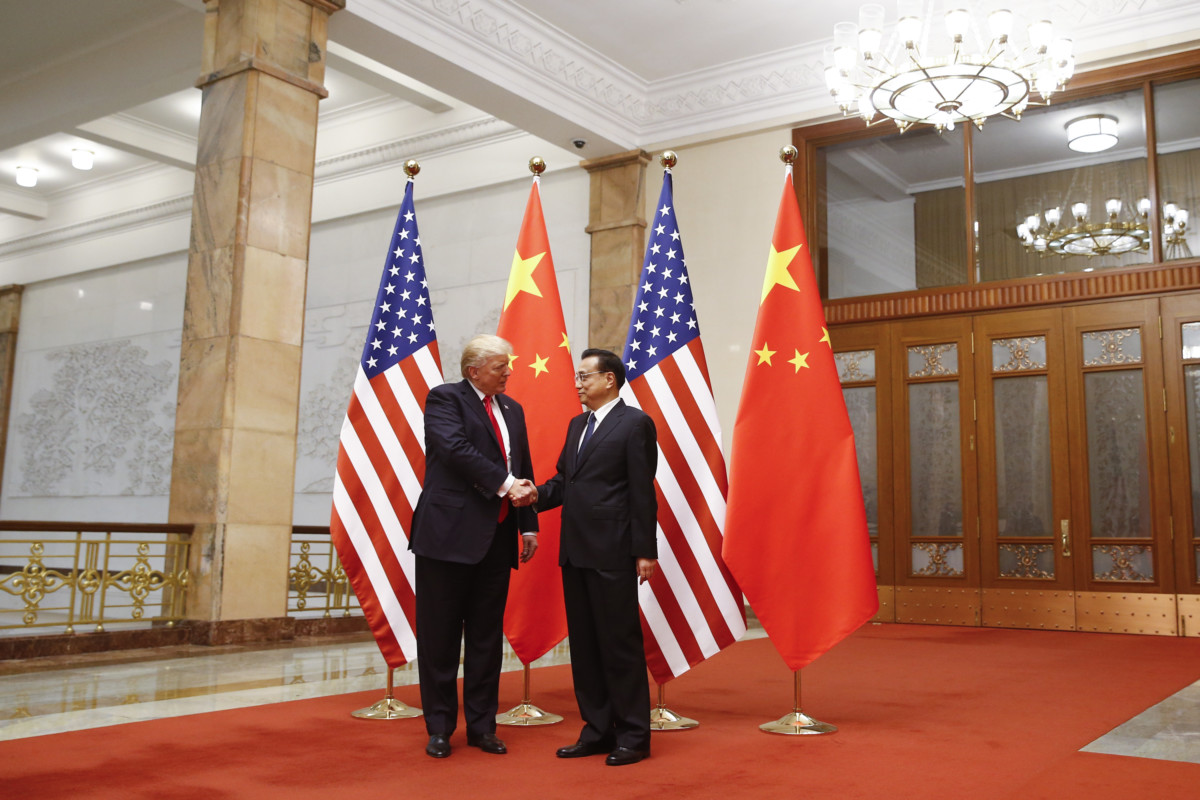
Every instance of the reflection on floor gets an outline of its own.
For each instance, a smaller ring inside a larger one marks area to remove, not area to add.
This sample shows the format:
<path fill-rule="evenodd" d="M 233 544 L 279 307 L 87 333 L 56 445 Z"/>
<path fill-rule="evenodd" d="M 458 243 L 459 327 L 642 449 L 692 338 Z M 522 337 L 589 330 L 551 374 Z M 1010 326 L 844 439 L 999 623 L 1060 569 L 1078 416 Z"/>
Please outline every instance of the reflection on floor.
<path fill-rule="evenodd" d="M 386 682 L 385 667 L 374 640 L 366 634 L 298 644 L 218 647 L 186 646 L 18 661 L 0 662 L 0 741 L 175 716 L 353 692 L 378 690 L 382 699 Z M 1084 747 L 1084 751 L 1200 763 L 1200 680 Z M 565 641 L 533 665 L 537 667 L 568 663 L 569 652 Z M 416 683 L 415 664 L 395 671 L 395 685 Z M 506 646 L 504 670 L 521 670 L 520 662 Z M 755 624 L 746 638 L 763 637 L 763 630 Z"/>

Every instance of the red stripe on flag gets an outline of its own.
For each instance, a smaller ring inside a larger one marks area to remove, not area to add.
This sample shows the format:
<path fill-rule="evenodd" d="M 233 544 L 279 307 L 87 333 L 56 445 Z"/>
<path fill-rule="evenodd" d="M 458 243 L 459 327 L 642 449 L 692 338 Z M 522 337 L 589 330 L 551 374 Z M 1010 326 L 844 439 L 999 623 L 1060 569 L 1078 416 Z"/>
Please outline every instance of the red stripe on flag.
<path fill-rule="evenodd" d="M 630 385 L 643 410 L 655 420 L 658 431 L 658 444 L 686 501 L 696 518 L 698 532 L 703 535 L 711 558 L 719 564 L 720 530 L 689 463 L 680 449 L 672 430 L 666 423 L 656 398 L 645 381 L 637 380 Z M 655 481 L 659 497 L 659 523 L 665 538 L 695 596 L 700 609 L 715 640 L 722 648 L 735 640 L 713 595 L 714 587 L 710 586 L 689 541 Z M 734 594 L 727 571 L 721 567 L 727 590 Z M 693 665 L 704 658 L 700 654 L 697 661 L 688 660 Z M 667 358 L 660 366 L 673 360 Z"/>
<path fill-rule="evenodd" d="M 393 543 L 388 539 L 375 507 L 348 458 L 345 464 L 350 468 L 343 471 L 339 461 L 339 471 L 346 489 L 358 512 L 392 588 L 400 600 L 411 623 L 415 624 L 412 588 L 396 556 Z M 400 521 L 405 539 L 411 522 L 412 510 L 404 494 L 373 429 L 362 415 L 353 413 L 359 401 L 354 396 L 348 414 L 360 441 Z"/>

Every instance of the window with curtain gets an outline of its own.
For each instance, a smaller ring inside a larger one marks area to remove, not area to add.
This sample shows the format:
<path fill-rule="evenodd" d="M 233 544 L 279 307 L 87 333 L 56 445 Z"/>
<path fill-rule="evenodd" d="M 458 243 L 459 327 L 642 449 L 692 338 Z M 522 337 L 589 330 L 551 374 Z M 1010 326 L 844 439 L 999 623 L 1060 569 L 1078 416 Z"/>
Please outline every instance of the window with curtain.
<path fill-rule="evenodd" d="M 1194 217 L 1200 198 L 1200 78 L 1158 86 L 1154 90 L 1155 126 L 1157 142 L 1159 191 L 1161 203 L 1159 211 L 1162 219 L 1164 262 L 1200 256 L 1200 241 Z"/>
<path fill-rule="evenodd" d="M 977 235 L 976 278 L 980 282 L 1145 264 L 1151 261 L 1149 220 L 1141 214 L 1148 205 L 1146 133 L 1143 95 L 1140 90 L 1080 100 L 1027 111 L 1020 121 L 994 118 L 973 135 Z"/>

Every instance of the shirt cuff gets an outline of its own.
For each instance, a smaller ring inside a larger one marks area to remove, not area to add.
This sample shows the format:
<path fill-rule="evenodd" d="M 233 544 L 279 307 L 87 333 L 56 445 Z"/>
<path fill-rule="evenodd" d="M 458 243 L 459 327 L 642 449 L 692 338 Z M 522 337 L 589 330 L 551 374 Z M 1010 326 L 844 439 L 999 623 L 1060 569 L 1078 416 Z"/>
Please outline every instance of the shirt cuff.
<path fill-rule="evenodd" d="M 505 496 L 509 491 L 517 479 L 512 475 L 510 473 L 507 478 L 496 494 L 501 497 Z"/>

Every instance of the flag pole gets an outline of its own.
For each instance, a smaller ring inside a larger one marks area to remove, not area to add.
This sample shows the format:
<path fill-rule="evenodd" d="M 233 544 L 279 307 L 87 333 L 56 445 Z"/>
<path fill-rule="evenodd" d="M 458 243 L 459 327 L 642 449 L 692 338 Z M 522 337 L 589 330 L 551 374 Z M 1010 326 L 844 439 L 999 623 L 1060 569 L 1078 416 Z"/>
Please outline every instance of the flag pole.
<path fill-rule="evenodd" d="M 693 729 L 699 726 L 699 721 L 681 716 L 667 708 L 665 704 L 665 684 L 658 684 L 658 699 L 656 707 L 651 710 L 650 719 L 651 731 L 669 731 Z"/>
<path fill-rule="evenodd" d="M 823 734 L 836 732 L 837 728 L 833 725 L 816 720 L 803 713 L 801 703 L 801 670 L 794 670 L 794 698 L 793 711 L 776 721 L 762 724 L 758 727 L 765 732 L 792 735 L 804 735 Z"/>
<path fill-rule="evenodd" d="M 542 710 L 531 702 L 531 669 L 529 664 L 523 664 L 524 678 L 524 690 L 523 699 L 521 703 L 508 711 L 497 715 L 496 719 L 497 725 L 526 726 L 555 724 L 563 720 L 562 716 Z"/>
<path fill-rule="evenodd" d="M 352 712 L 352 716 L 362 719 L 381 719 L 385 720 L 415 718 L 424 714 L 421 709 L 409 706 L 394 697 L 394 668 L 388 666 L 387 671 L 386 697 L 369 707 Z"/>

